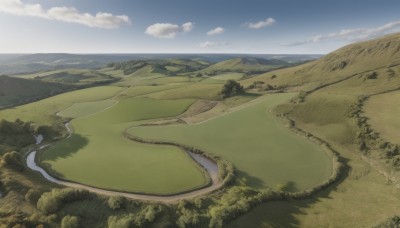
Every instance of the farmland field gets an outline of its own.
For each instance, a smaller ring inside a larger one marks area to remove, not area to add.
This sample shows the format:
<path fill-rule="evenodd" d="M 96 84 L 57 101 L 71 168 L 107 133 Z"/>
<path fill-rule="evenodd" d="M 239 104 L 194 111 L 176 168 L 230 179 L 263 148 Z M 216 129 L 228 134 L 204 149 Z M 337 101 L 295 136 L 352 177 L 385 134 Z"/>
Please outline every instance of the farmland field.
<path fill-rule="evenodd" d="M 122 134 L 125 129 L 138 121 L 177 115 L 185 111 L 195 100 L 157 100 L 145 98 L 129 98 L 121 101 L 116 105 L 102 112 L 92 115 L 75 119 L 71 123 L 75 133 L 69 138 L 58 142 L 43 152 L 40 159 L 42 163 L 60 177 L 77 182 L 101 188 L 132 192 L 139 192 L 155 194 L 171 194 L 200 187 L 208 183 L 205 175 L 198 166 L 186 153 L 175 147 L 169 146 L 159 146 L 137 143 L 124 138 Z M 70 110 L 69 115 L 74 116 L 83 114 L 81 109 Z"/>
<path fill-rule="evenodd" d="M 275 94 L 260 98 L 240 109 L 199 124 L 191 125 L 180 125 L 133 127 L 128 132 L 132 135 L 147 139 L 178 142 L 187 145 L 193 146 L 218 155 L 232 162 L 238 170 L 239 177 L 246 178 L 250 186 L 257 187 L 275 187 L 280 184 L 291 183 L 292 190 L 303 190 L 318 184 L 331 175 L 331 160 L 320 147 L 291 132 L 270 113 L 270 109 L 278 104 L 288 100 L 295 94 Z"/>
<path fill-rule="evenodd" d="M 64 110 L 60 112 L 59 113 L 60 116 L 65 117 L 72 118 L 76 118 L 86 116 L 103 110 L 110 107 L 115 104 L 117 103 L 117 101 L 109 99 L 107 100 L 96 101 L 90 102 L 84 102 L 75 104 Z"/>
<path fill-rule="evenodd" d="M 1 117 L 5 119 L 12 120 L 19 118 L 25 121 L 32 121 L 38 124 L 51 124 L 51 122 L 54 118 L 55 114 L 56 113 L 63 110 L 76 103 L 102 100 L 110 98 L 122 91 L 125 88 L 113 86 L 102 86 L 100 87 L 96 87 L 80 90 L 70 92 L 62 94 L 45 99 L 32 103 L 1 111 L 0 112 Z"/>
<path fill-rule="evenodd" d="M 400 121 L 399 117 L 400 109 L 400 92 L 397 91 L 395 92 L 386 93 L 370 97 L 366 102 L 364 107 L 365 115 L 369 118 L 368 121 L 371 125 L 373 129 L 377 131 L 384 139 L 394 143 L 400 144 L 399 132 L 400 126 Z"/>

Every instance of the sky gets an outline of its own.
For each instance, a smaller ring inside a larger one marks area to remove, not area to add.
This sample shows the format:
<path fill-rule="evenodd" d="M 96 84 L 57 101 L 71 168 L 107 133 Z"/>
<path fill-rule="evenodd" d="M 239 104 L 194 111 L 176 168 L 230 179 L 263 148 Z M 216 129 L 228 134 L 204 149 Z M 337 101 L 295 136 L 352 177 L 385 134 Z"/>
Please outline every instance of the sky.
<path fill-rule="evenodd" d="M 400 1 L 396 0 L 194 0 L 0 0 L 0 53 L 243 53 L 266 54 L 325 54 L 350 43 L 371 39 L 383 35 L 400 31 Z"/>

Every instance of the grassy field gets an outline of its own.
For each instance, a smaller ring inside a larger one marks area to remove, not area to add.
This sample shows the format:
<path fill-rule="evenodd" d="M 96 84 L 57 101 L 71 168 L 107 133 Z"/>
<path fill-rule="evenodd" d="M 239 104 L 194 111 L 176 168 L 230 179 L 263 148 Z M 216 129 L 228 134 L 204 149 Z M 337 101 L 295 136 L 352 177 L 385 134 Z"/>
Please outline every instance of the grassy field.
<path fill-rule="evenodd" d="M 399 90 L 394 92 L 386 93 L 370 97 L 366 102 L 364 106 L 365 115 L 369 118 L 368 122 L 372 127 L 375 130 L 380 134 L 382 138 L 387 140 L 393 143 L 400 144 L 400 139 L 399 135 L 400 123 L 399 115 L 400 111 L 400 94 Z"/>
<path fill-rule="evenodd" d="M 50 124 L 55 117 L 55 113 L 63 110 L 76 103 L 102 100 L 107 99 L 112 97 L 123 90 L 124 88 L 120 87 L 108 86 L 104 86 L 100 87 L 97 87 L 74 91 L 62 94 L 42 100 L 25 105 L 20 106 L 10 109 L 0 111 L 1 117 L 8 120 L 14 120 L 18 118 L 25 121 L 32 121 L 38 124 Z"/>
<path fill-rule="evenodd" d="M 238 171 L 238 176 L 247 178 L 249 186 L 258 187 L 275 187 L 280 184 L 291 183 L 292 190 L 302 190 L 318 184 L 327 178 L 331 173 L 331 160 L 320 147 L 299 136 L 292 133 L 268 111 L 277 104 L 288 101 L 294 94 L 276 94 L 267 96 L 246 105 L 246 108 L 235 111 L 196 125 L 180 125 L 141 127 L 135 127 L 128 130 L 130 134 L 147 139 L 164 140 L 177 142 L 203 149 L 211 153 L 220 155 L 234 164 Z"/>
<path fill-rule="evenodd" d="M 122 136 L 123 131 L 137 121 L 178 115 L 186 110 L 195 100 L 157 100 L 145 98 L 130 98 L 123 100 L 111 108 L 91 116 L 74 119 L 71 123 L 75 133 L 68 139 L 58 142 L 41 154 L 41 162 L 66 179 L 102 188 L 134 192 L 140 192 L 156 194 L 167 194 L 180 192 L 205 185 L 207 181 L 205 175 L 194 161 L 185 153 L 178 148 L 170 146 L 160 146 L 136 143 L 127 139 Z M 79 115 L 87 109 L 77 109 L 70 115 Z"/>
<path fill-rule="evenodd" d="M 228 227 L 242 227 L 246 226 L 253 227 L 370 227 L 378 222 L 396 214 L 400 209 L 398 204 L 392 203 L 400 200 L 400 194 L 394 185 L 389 184 L 381 173 L 362 159 L 359 154 L 357 146 L 353 143 L 357 132 L 355 124 L 346 114 L 350 108 L 352 103 L 356 101 L 355 96 L 322 93 L 321 91 L 307 97 L 306 101 L 296 106 L 290 114 L 291 118 L 296 120 L 297 126 L 327 141 L 343 157 L 343 161 L 350 167 L 345 173 L 344 178 L 330 187 L 308 199 L 291 201 L 268 202 L 258 206 L 249 212 L 230 223 Z M 374 111 L 376 113 L 382 111 L 377 105 Z M 351 89 L 347 86 L 348 90 L 345 94 L 349 94 Z"/>
<path fill-rule="evenodd" d="M 213 79 L 222 80 L 228 80 L 230 79 L 234 80 L 238 80 L 242 78 L 243 76 L 243 74 L 241 73 L 225 73 L 223 74 L 217 75 L 212 77 Z"/>
<path fill-rule="evenodd" d="M 180 99 L 184 98 L 199 99 L 212 100 L 219 99 L 219 92 L 221 88 L 221 84 L 209 84 L 196 83 L 192 84 L 188 84 L 172 90 L 168 90 L 150 94 L 146 96 L 153 98 L 160 99 Z"/>
<path fill-rule="evenodd" d="M 145 95 L 162 91 L 167 90 L 173 89 L 184 85 L 159 85 L 157 86 L 137 86 L 131 87 L 126 90 L 119 95 L 118 98 L 130 97 L 134 97 L 138 96 Z"/>
<path fill-rule="evenodd" d="M 88 102 L 77 103 L 64 110 L 60 112 L 59 113 L 60 116 L 70 118 L 76 118 L 85 116 L 93 114 L 99 112 L 108 108 L 117 103 L 117 102 L 118 101 L 109 99 L 107 100 L 102 100 L 98 101 Z"/>

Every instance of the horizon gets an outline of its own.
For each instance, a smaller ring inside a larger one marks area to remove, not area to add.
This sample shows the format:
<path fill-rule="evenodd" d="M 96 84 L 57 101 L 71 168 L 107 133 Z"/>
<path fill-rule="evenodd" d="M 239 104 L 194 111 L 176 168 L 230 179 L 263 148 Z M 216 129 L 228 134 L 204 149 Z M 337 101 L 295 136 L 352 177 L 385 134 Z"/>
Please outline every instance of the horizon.
<path fill-rule="evenodd" d="M 154 2 L 139 0 L 126 2 L 121 0 L 111 2 L 90 0 L 84 2 L 76 0 L 1 0 L 0 5 L 0 26 L 2 33 L 0 40 L 0 53 L 6 54 L 59 53 L 84 54 L 174 54 L 192 53 L 201 54 L 267 54 L 271 53 L 286 54 L 325 54 L 351 43 L 367 40 L 400 31 L 400 18 L 396 9 L 400 8 L 400 2 L 385 0 L 379 2 L 372 0 L 347 2 L 347 1 L 324 2 L 313 0 L 304 0 L 300 2 L 269 0 L 252 0 L 245 3 L 238 0 L 229 1 L 225 0 L 216 2 L 209 1 L 189 2 L 182 0 L 174 0 L 167 2 Z"/>

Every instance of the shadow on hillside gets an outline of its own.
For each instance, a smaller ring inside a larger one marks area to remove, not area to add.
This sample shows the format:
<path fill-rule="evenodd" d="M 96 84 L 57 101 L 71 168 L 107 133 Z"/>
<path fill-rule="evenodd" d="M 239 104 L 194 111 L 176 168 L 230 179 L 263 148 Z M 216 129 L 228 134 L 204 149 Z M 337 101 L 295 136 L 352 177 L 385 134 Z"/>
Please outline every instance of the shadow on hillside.
<path fill-rule="evenodd" d="M 72 134 L 70 138 L 61 141 L 55 144 L 52 149 L 51 152 L 49 151 L 46 152 L 45 160 L 48 161 L 55 161 L 60 158 L 66 158 L 77 152 L 81 149 L 88 145 L 88 139 L 79 134 Z"/>
<path fill-rule="evenodd" d="M 304 209 L 308 208 L 322 199 L 327 199 L 331 198 L 330 193 L 337 190 L 337 188 L 349 175 L 351 169 L 347 164 L 348 160 L 343 158 L 339 158 L 344 166 L 344 168 L 339 180 L 323 190 L 315 194 L 311 197 L 306 199 L 301 200 L 281 201 L 272 201 L 264 203 L 254 208 L 246 214 L 239 217 L 235 220 L 228 224 L 227 223 L 227 227 L 245 227 L 249 225 L 247 224 L 252 224 L 252 227 L 299 227 L 301 223 L 297 220 L 296 215 L 305 214 Z"/>
<path fill-rule="evenodd" d="M 236 176 L 239 176 L 246 179 L 246 184 L 250 186 L 253 186 L 257 188 L 261 188 L 265 187 L 265 182 L 259 178 L 249 175 L 248 173 L 241 170 L 235 170 Z"/>
<path fill-rule="evenodd" d="M 240 96 L 247 97 L 257 97 L 261 95 L 256 93 L 251 93 L 245 92 L 243 93 L 241 93 Z"/>

